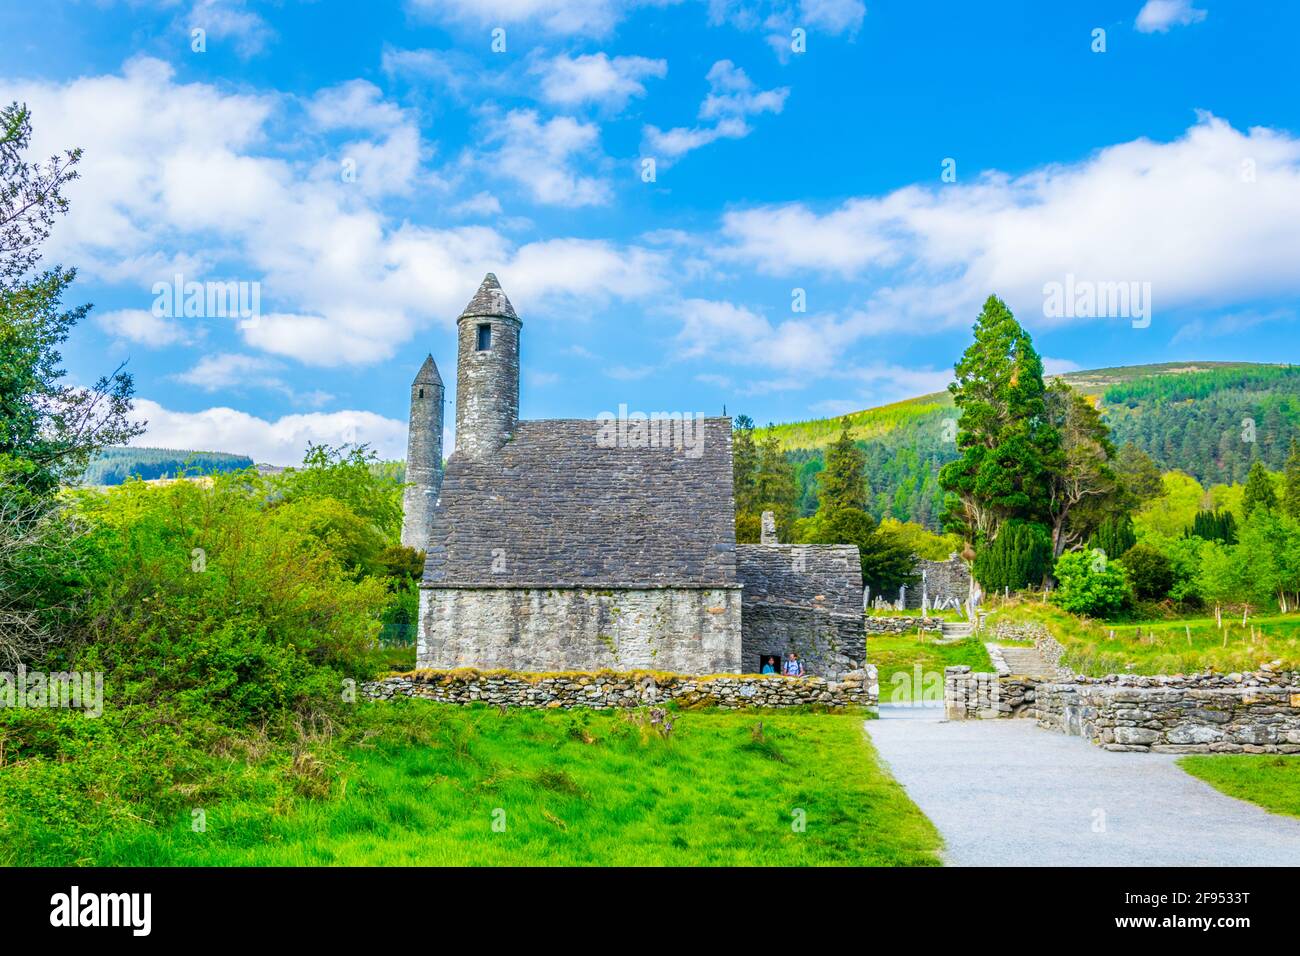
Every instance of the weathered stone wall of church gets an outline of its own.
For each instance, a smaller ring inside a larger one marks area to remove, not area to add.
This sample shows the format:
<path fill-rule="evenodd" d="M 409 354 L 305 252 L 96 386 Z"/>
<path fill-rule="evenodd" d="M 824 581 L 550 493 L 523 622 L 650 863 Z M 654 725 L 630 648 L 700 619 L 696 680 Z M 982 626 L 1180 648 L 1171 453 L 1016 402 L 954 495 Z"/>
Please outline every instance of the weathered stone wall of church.
<path fill-rule="evenodd" d="M 866 644 L 862 615 L 841 616 L 818 608 L 800 608 L 777 605 L 747 604 L 743 613 L 740 670 L 745 673 L 759 673 L 763 660 L 772 655 L 783 661 L 794 650 L 809 674 L 836 680 L 845 674 L 863 669 L 866 659 Z"/>
<path fill-rule="evenodd" d="M 910 609 L 921 608 L 923 595 L 927 597 L 931 608 L 961 608 L 969 597 L 970 575 L 968 564 L 956 555 L 952 555 L 947 561 L 937 561 L 922 559 L 917 561 L 915 572 L 925 578 L 905 592 L 905 606 Z"/>
<path fill-rule="evenodd" d="M 649 669 L 689 674 L 710 674 L 740 671 L 741 593 L 739 588 L 582 589 L 578 588 L 426 588 L 421 591 L 417 667 L 443 669 L 469 667 L 539 672 Z"/>

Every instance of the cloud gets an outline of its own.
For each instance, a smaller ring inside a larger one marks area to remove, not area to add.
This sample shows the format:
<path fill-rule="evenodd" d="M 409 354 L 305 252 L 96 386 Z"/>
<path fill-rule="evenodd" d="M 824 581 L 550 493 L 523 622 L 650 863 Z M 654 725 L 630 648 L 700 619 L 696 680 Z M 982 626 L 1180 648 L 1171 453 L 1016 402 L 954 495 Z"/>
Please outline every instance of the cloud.
<path fill-rule="evenodd" d="M 724 216 L 716 255 L 722 262 L 746 264 L 770 275 L 799 278 L 827 274 L 859 282 L 864 299 L 853 325 L 873 333 L 924 333 L 968 324 L 989 292 L 998 292 L 1031 323 L 1043 324 L 1043 285 L 1070 276 L 1097 282 L 1150 282 L 1156 323 L 1164 311 L 1192 305 L 1214 307 L 1300 293 L 1300 274 L 1294 269 L 1294 250 L 1300 247 L 1300 139 L 1263 127 L 1240 132 L 1221 119 L 1203 113 L 1183 137 L 1164 143 L 1140 139 L 1102 149 L 1080 163 L 1045 166 L 1016 177 L 989 171 L 967 182 L 935 187 L 910 186 L 879 197 L 856 197 L 826 212 L 795 202 L 731 211 Z"/>
<path fill-rule="evenodd" d="M 1204 21 L 1208 15 L 1206 10 L 1193 7 L 1192 0 L 1147 0 L 1139 12 L 1135 21 L 1135 28 L 1142 33 L 1167 32 L 1173 26 L 1181 26 L 1190 25 Z"/>
<path fill-rule="evenodd" d="M 101 313 L 92 313 L 95 323 L 106 332 L 119 339 L 153 348 L 192 344 L 202 333 L 186 329 L 175 320 L 156 316 L 150 310 L 138 309 L 124 309 Z"/>
<path fill-rule="evenodd" d="M 408 0 L 408 9 L 422 19 L 440 24 L 449 22 L 484 28 L 506 27 L 521 24 L 535 25 L 552 34 L 600 37 L 607 36 L 637 3 L 633 0 Z"/>
<path fill-rule="evenodd" d="M 247 455 L 256 461 L 285 466 L 301 463 L 308 442 L 339 444 L 369 443 L 382 459 L 404 459 L 407 433 L 407 423 L 386 418 L 370 412 L 352 410 L 329 413 L 292 414 L 270 421 L 227 407 L 216 407 L 193 413 L 172 411 L 149 399 L 137 399 L 134 409 L 135 416 L 148 421 L 146 432 L 131 443 L 141 446 L 217 451 Z"/>
<path fill-rule="evenodd" d="M 228 353 L 218 353 L 202 357 L 197 364 L 187 371 L 173 376 L 177 381 L 197 387 L 209 392 L 233 388 L 256 387 L 287 390 L 288 386 L 282 380 L 271 373 L 281 367 L 278 363 L 262 357 Z"/>
<path fill-rule="evenodd" d="M 572 57 L 562 54 L 535 64 L 532 71 L 541 76 L 541 95 L 546 102 L 563 107 L 572 107 L 594 102 L 611 111 L 621 110 L 631 97 L 646 96 L 646 90 L 642 81 L 648 78 L 664 78 L 667 74 L 667 60 L 635 56 L 617 56 L 612 58 L 603 52 Z"/>
<path fill-rule="evenodd" d="M 424 150 L 412 116 L 380 98 L 376 87 L 362 80 L 340 84 L 304 97 L 229 91 L 208 83 L 178 83 L 172 67 L 154 58 L 129 60 L 120 74 L 77 78 L 63 83 L 0 80 L 0 99 L 28 102 L 35 117 L 34 155 L 50 155 L 74 143 L 86 149 L 80 178 L 67 187 L 72 208 L 46 248 L 49 261 L 76 262 L 83 275 L 145 296 L 156 282 L 170 282 L 178 271 L 188 280 L 225 279 L 260 283 L 262 319 L 239 331 L 247 347 L 317 366 L 363 365 L 385 360 L 423 328 L 451 323 L 489 270 L 503 274 L 517 307 L 544 313 L 554 306 L 593 306 L 660 290 L 666 255 L 617 242 L 560 239 L 519 245 L 488 225 L 439 227 L 392 221 L 380 203 L 390 191 L 422 186 L 439 191 L 420 159 Z M 563 119 L 544 122 L 532 114 L 518 116 L 500 134 L 495 157 L 545 199 L 579 205 L 604 199 L 608 186 L 569 167 L 587 150 L 598 152 L 596 126 Z M 183 344 L 176 330 L 129 316 L 114 316 L 105 328 L 126 339 L 154 334 Z M 458 214 L 494 215 L 491 196 L 479 193 Z M 355 183 L 341 178 L 337 159 L 358 158 Z M 340 142 L 338 132 L 366 134 Z"/>
<path fill-rule="evenodd" d="M 643 128 L 643 152 L 665 162 L 674 160 L 689 152 L 722 138 L 741 139 L 753 131 L 746 118 L 764 113 L 781 113 L 789 93 L 788 87 L 761 91 L 742 69 L 729 60 L 721 60 L 712 65 L 706 77 L 710 89 L 699 109 L 698 118 L 713 124 L 690 127 L 676 127 L 665 131 L 649 124 Z"/>
<path fill-rule="evenodd" d="M 189 28 L 203 28 L 209 40 L 234 40 L 237 55 L 243 58 L 249 58 L 261 52 L 275 38 L 275 33 L 262 17 L 246 8 L 244 0 L 197 0 L 190 12 L 187 22 Z"/>
<path fill-rule="evenodd" d="M 612 196 L 609 184 L 602 179 L 583 175 L 576 170 L 576 162 L 582 158 L 599 160 L 603 158 L 599 144 L 599 127 L 592 123 L 584 123 L 570 117 L 559 116 L 543 121 L 534 109 L 515 109 L 491 121 L 486 136 L 487 143 L 500 145 L 480 157 L 479 165 L 522 184 L 535 202 L 552 205 L 581 206 L 606 204 Z"/>
<path fill-rule="evenodd" d="M 502 209 L 499 200 L 489 192 L 481 191 L 450 208 L 452 214 L 459 217 L 485 216 L 500 216 Z"/>
<path fill-rule="evenodd" d="M 1075 362 L 1068 359 L 1043 356 L 1042 360 L 1044 372 L 1048 376 L 1057 375 L 1061 375 L 1071 372 L 1080 370 L 1080 366 Z"/>

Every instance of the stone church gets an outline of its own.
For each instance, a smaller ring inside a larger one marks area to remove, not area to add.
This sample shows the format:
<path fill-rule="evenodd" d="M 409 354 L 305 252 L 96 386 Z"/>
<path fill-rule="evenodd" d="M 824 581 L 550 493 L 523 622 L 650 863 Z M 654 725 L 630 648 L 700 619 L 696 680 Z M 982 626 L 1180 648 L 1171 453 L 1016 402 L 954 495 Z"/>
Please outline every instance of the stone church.
<path fill-rule="evenodd" d="M 769 529 L 760 545 L 736 544 L 730 419 L 682 416 L 666 421 L 613 422 L 611 412 L 596 419 L 518 420 L 521 321 L 494 275 L 489 273 L 457 321 L 455 449 L 444 465 L 442 454 L 444 384 L 430 355 L 412 382 L 403 543 L 427 553 L 421 588 L 417 660 L 419 668 L 501 668 L 526 671 L 655 670 L 690 674 L 758 672 L 769 655 L 780 662 L 795 650 L 810 673 L 834 678 L 865 663 L 861 568 L 856 546 L 780 545 Z"/>

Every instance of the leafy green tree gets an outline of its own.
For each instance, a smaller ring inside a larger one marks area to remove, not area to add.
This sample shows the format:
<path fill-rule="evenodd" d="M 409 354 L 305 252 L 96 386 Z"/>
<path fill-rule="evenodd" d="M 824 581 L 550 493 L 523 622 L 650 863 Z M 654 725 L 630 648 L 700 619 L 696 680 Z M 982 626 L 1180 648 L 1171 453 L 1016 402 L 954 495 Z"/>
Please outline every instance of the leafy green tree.
<path fill-rule="evenodd" d="M 1135 444 L 1126 443 L 1119 447 L 1115 460 L 1115 470 L 1134 507 L 1166 493 L 1160 468 L 1150 456 Z"/>
<path fill-rule="evenodd" d="M 1084 551 L 1073 551 L 1065 554 L 1057 561 L 1054 574 L 1060 583 L 1055 595 L 1056 603 L 1069 612 L 1097 617 L 1104 617 L 1118 613 L 1131 599 L 1131 590 L 1127 575 L 1121 564 L 1108 561 L 1101 555 Z"/>
<path fill-rule="evenodd" d="M 1251 467 L 1246 480 L 1242 503 L 1242 514 L 1248 519 L 1256 509 L 1261 508 L 1266 511 L 1274 511 L 1278 505 L 1277 494 L 1270 474 L 1261 462 L 1256 461 Z"/>
<path fill-rule="evenodd" d="M 819 503 L 832 509 L 851 508 L 866 511 L 867 505 L 866 456 L 849 435 L 848 421 L 845 421 L 839 438 L 826 449 L 825 466 L 819 476 Z"/>
<path fill-rule="evenodd" d="M 1169 596 L 1175 582 L 1173 567 L 1169 559 L 1157 549 L 1145 543 L 1135 545 L 1124 554 L 1120 562 L 1128 574 L 1135 596 L 1144 600 L 1162 600 Z"/>
<path fill-rule="evenodd" d="M 1049 419 L 1060 440 L 1060 450 L 1045 459 L 1046 517 L 1051 533 L 1053 559 L 1058 557 L 1065 549 L 1083 541 L 1118 507 L 1122 507 L 1123 485 L 1113 466 L 1115 450 L 1109 436 L 1109 430 L 1096 407 L 1084 396 L 1076 392 L 1058 378 L 1046 391 L 1046 402 Z"/>
<path fill-rule="evenodd" d="M 1119 558 L 1138 542 L 1131 517 L 1127 514 L 1113 515 L 1102 521 L 1088 542 L 1089 550 L 1101 549 L 1110 559 Z"/>
<path fill-rule="evenodd" d="M 84 389 L 64 383 L 59 347 L 89 310 L 88 305 L 64 309 L 61 299 L 75 278 L 75 271 L 56 267 L 34 275 L 30 273 L 40 259 L 40 245 L 48 236 L 56 218 L 69 207 L 61 189 L 75 177 L 80 150 L 71 150 L 44 165 L 29 163 L 23 158 L 31 137 L 30 113 L 17 103 L 0 111 L 0 480 L 10 487 L 8 493 L 50 497 L 60 485 L 76 480 L 95 451 L 108 445 L 123 444 L 143 429 L 128 421 L 133 381 L 120 369 Z"/>
<path fill-rule="evenodd" d="M 853 544 L 858 546 L 864 584 L 870 587 L 873 594 L 894 594 L 900 586 L 914 586 L 919 579 L 916 573 L 916 558 L 910 548 L 895 535 L 881 529 L 869 513 L 857 508 L 830 508 L 824 506 L 816 515 L 801 524 L 801 544 Z"/>
<path fill-rule="evenodd" d="M 1289 454 L 1284 466 L 1283 497 L 1282 501 L 1283 511 L 1294 520 L 1300 521 L 1300 442 L 1292 439 Z"/>
<path fill-rule="evenodd" d="M 1223 606 L 1245 601 L 1252 590 L 1253 575 L 1239 546 L 1228 546 L 1216 541 L 1204 541 L 1201 547 L 1201 565 L 1196 587 L 1204 599 L 1215 607 L 1216 618 L 1221 622 Z"/>
<path fill-rule="evenodd" d="M 1041 360 L 1029 336 L 999 297 L 989 296 L 974 327 L 974 341 L 955 366 L 956 380 L 949 387 L 959 412 L 957 442 L 961 458 L 942 467 L 939 484 L 954 496 L 955 506 L 945 514 L 945 525 L 973 541 L 994 539 L 1002 522 L 1017 517 L 1031 520 L 1041 516 L 1046 493 L 1046 471 L 1060 451 L 1060 437 L 1048 418 Z"/>
<path fill-rule="evenodd" d="M 1019 591 L 1031 586 L 1039 586 L 1052 568 L 1051 540 L 1048 530 L 1040 524 L 1012 520 L 1003 524 L 996 539 L 980 546 L 973 563 L 973 572 L 981 585 L 989 592 Z"/>
<path fill-rule="evenodd" d="M 375 554 L 388 544 L 396 544 L 400 540 L 403 482 L 388 470 L 378 467 L 380 461 L 368 445 L 343 446 L 309 443 L 301 467 L 287 470 L 270 478 L 268 487 L 276 498 L 289 503 L 304 499 L 315 501 L 328 498 L 342 503 L 350 513 L 368 524 L 378 543 Z"/>

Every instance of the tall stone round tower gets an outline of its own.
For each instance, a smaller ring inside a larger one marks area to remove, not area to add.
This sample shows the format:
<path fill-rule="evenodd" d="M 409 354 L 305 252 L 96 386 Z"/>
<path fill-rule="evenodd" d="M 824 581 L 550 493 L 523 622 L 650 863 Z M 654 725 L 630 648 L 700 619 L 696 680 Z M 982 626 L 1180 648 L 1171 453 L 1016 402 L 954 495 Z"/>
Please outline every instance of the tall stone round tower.
<path fill-rule="evenodd" d="M 456 413 L 456 456 L 471 459 L 481 459 L 493 455 L 512 435 L 518 422 L 519 402 L 519 343 L 521 322 L 493 273 L 488 274 L 458 320 L 458 351 Z"/>
<path fill-rule="evenodd" d="M 403 521 L 401 544 L 418 550 L 426 550 L 434 507 L 437 501 L 443 478 L 442 454 L 444 385 L 433 357 L 428 355 L 411 386 L 406 479 L 408 483 L 403 495 Z"/>

